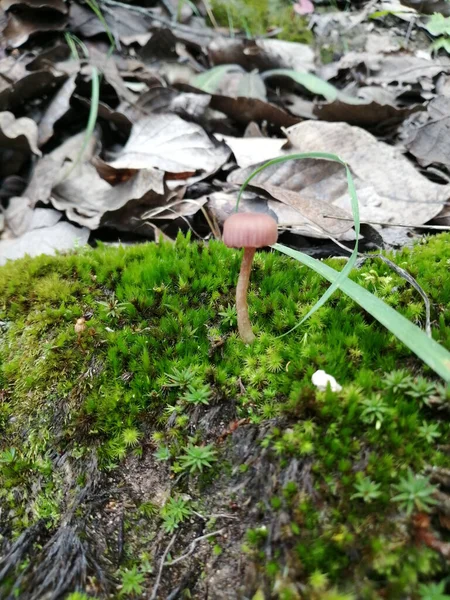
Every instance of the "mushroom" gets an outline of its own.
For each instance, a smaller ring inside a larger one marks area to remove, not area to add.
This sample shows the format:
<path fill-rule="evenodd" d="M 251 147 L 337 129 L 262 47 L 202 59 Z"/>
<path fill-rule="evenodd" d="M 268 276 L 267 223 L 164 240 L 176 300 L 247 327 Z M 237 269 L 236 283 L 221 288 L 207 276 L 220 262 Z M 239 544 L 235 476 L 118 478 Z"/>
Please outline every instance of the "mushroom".
<path fill-rule="evenodd" d="M 255 340 L 248 313 L 247 292 L 253 259 L 256 249 L 276 243 L 278 235 L 277 228 L 277 222 L 270 216 L 260 213 L 235 213 L 226 219 L 223 230 L 223 241 L 228 247 L 237 248 L 244 248 L 244 252 L 236 292 L 236 304 L 238 328 L 241 338 L 245 343 L 250 344 Z"/>

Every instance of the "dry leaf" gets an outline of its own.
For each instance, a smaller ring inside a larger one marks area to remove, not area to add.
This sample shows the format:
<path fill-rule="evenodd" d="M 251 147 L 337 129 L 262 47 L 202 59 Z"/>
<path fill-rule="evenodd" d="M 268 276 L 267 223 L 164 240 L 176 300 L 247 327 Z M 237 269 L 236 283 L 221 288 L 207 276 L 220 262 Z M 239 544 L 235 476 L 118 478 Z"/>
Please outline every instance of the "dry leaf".
<path fill-rule="evenodd" d="M 70 107 L 70 100 L 77 84 L 75 82 L 76 76 L 71 76 L 58 91 L 48 106 L 42 118 L 39 123 L 38 130 L 38 145 L 41 146 L 47 142 L 53 135 L 55 123 L 66 114 Z"/>
<path fill-rule="evenodd" d="M 428 106 L 429 122 L 415 131 L 411 139 L 407 142 L 406 146 L 410 152 L 416 157 L 421 165 L 427 166 L 433 163 L 440 163 L 450 167 L 450 98 L 443 96 L 437 96 Z"/>
<path fill-rule="evenodd" d="M 89 229 L 77 227 L 67 222 L 60 222 L 55 225 L 50 227 L 44 227 L 28 231 L 19 238 L 0 240 L 0 265 L 5 264 L 8 260 L 12 260 L 26 256 L 37 256 L 43 254 L 53 254 L 57 251 L 71 250 L 77 245 L 83 245 L 87 243 L 90 233 Z"/>
<path fill-rule="evenodd" d="M 238 122 L 246 124 L 252 121 L 266 121 L 278 127 L 288 127 L 299 122 L 300 119 L 291 115 L 284 110 L 273 104 L 256 98 L 250 98 L 240 97 L 234 98 L 226 96 L 222 96 L 214 94 L 211 97 L 210 107 L 224 113 Z"/>
<path fill-rule="evenodd" d="M 92 229 L 97 229 L 100 225 L 105 214 L 110 215 L 105 218 L 111 225 L 113 218 L 110 213 L 115 213 L 130 203 L 138 202 L 142 213 L 144 205 L 146 210 L 156 203 L 164 204 L 167 193 L 164 184 L 164 173 L 155 169 L 142 169 L 127 180 L 114 186 L 102 179 L 93 165 L 89 164 L 82 164 L 77 167 L 69 178 L 63 180 L 52 188 L 51 203 L 57 209 L 65 212 L 70 220 Z"/>
<path fill-rule="evenodd" d="M 66 16 L 56 12 L 50 17 L 47 11 L 29 11 L 29 12 L 18 14 L 9 13 L 7 24 L 2 33 L 3 38 L 10 48 L 16 48 L 27 42 L 30 36 L 38 33 L 52 31 L 62 31 L 66 28 L 67 22 Z"/>
<path fill-rule="evenodd" d="M 117 169 L 124 168 L 140 169 L 149 168 L 156 168 L 171 173 L 193 173 L 198 172 L 213 173 L 225 163 L 229 156 L 229 150 L 224 144 L 216 143 L 209 137 L 201 127 L 193 123 L 189 123 L 175 115 L 164 115 L 151 115 L 142 119 L 133 125 L 131 135 L 125 146 L 114 161 L 109 161 L 110 165 Z"/>
<path fill-rule="evenodd" d="M 302 71 L 314 71 L 314 52 L 308 45 L 280 40 L 269 39 L 265 40 L 252 40 L 221 38 L 216 38 L 209 44 L 208 51 L 212 65 L 227 64 L 238 64 L 248 71 L 255 69 L 262 71 L 278 68 L 292 69 Z"/>
<path fill-rule="evenodd" d="M 66 15 L 69 11 L 69 7 L 67 3 L 62 0 L 1 0 L 0 5 L 5 11 L 9 9 L 14 6 L 19 6 L 24 5 L 34 9 L 43 9 L 54 10 Z"/>
<path fill-rule="evenodd" d="M 314 114 L 321 120 L 335 122 L 343 121 L 352 125 L 356 125 L 368 127 L 383 127 L 396 125 L 412 113 L 422 110 L 422 105 L 416 105 L 400 108 L 390 104 L 383 104 L 373 101 L 368 103 L 355 105 L 346 103 L 340 100 L 336 100 L 330 103 L 323 103 L 317 104 L 314 108 Z"/>
<path fill-rule="evenodd" d="M 4 147 L 26 153 L 34 153 L 40 157 L 41 153 L 37 146 L 38 130 L 36 123 L 33 120 L 26 117 L 16 118 L 10 111 L 0 112 L 0 147 Z"/>
<path fill-rule="evenodd" d="M 443 204 L 450 196 L 450 185 L 439 185 L 430 181 L 419 173 L 397 148 L 387 145 L 362 129 L 342 123 L 330 123 L 315 121 L 308 121 L 290 128 L 287 132 L 288 139 L 298 152 L 320 152 L 335 153 L 348 163 L 353 172 L 360 206 L 361 220 L 399 224 L 422 225 L 438 214 Z M 308 187 L 312 194 L 311 199 L 315 198 L 324 200 L 351 212 L 351 203 L 348 193 L 343 169 L 333 173 L 332 163 L 322 162 L 322 170 L 326 178 L 323 182 L 318 180 Z M 304 194 L 305 174 L 301 174 L 294 188 Z"/>
<path fill-rule="evenodd" d="M 236 159 L 238 166 L 242 168 L 286 154 L 290 152 L 289 150 L 283 150 L 283 146 L 287 143 L 287 139 L 258 137 L 248 137 L 240 138 L 216 134 L 214 135 L 217 139 L 226 143 L 231 149 Z"/>

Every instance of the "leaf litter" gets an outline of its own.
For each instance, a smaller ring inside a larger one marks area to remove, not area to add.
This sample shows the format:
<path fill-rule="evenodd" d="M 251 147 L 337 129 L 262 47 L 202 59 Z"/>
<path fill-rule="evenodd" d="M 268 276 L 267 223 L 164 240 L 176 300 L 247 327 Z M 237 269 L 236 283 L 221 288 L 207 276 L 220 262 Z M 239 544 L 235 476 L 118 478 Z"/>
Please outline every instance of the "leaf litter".
<path fill-rule="evenodd" d="M 336 152 L 350 164 L 355 177 L 362 217 L 379 234 L 363 236 L 361 242 L 369 248 L 375 244 L 395 245 L 397 226 L 407 227 L 411 239 L 419 235 L 417 228 L 446 216 L 449 209 L 448 158 L 446 134 L 449 109 L 444 87 L 450 60 L 445 51 L 433 52 L 431 36 L 446 36 L 446 12 L 431 18 L 417 12 L 413 2 L 360 3 L 350 11 L 317 9 L 317 3 L 297 2 L 292 7 L 292 19 L 306 19 L 316 44 L 285 40 L 283 30 L 254 38 L 233 25 L 208 27 L 211 6 L 158 2 L 149 7 L 106 0 L 100 5 L 102 20 L 89 4 L 56 0 L 2 0 L 3 26 L 0 66 L 0 142 L 3 178 L 18 176 L 25 182 L 22 196 L 5 196 L 2 200 L 3 239 L 10 240 L 45 229 L 32 226 L 32 211 L 57 211 L 64 221 L 89 231 L 89 240 L 120 238 L 122 231 L 153 239 L 155 228 L 172 238 L 179 229 L 193 228 L 202 238 L 214 235 L 204 211 L 208 210 L 219 224 L 232 209 L 238 187 L 247 173 L 263 161 L 293 152 L 316 151 Z M 318 247 L 331 239 L 351 241 L 353 233 L 349 200 L 341 173 L 325 163 L 294 161 L 269 169 L 253 181 L 246 204 L 258 203 L 278 218 L 280 231 L 313 239 Z M 95 73 L 99 72 L 99 96 L 95 129 L 86 133 Z M 71 34 L 78 57 L 69 49 L 61 29 L 68 27 Z M 20 228 L 12 224 L 10 203 L 15 215 L 23 209 L 24 218 Z M 89 150 L 78 155 L 89 137 Z M 398 235 L 398 246 L 406 239 Z"/>

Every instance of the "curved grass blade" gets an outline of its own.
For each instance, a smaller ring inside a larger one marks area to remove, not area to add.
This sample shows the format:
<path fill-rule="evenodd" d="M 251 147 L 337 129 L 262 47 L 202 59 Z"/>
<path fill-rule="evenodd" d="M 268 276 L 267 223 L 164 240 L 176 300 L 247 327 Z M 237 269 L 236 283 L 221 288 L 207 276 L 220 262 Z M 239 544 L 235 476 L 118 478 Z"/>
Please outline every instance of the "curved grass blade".
<path fill-rule="evenodd" d="M 326 160 L 340 163 L 346 170 L 348 189 L 351 199 L 352 210 L 355 226 L 356 239 L 354 248 L 347 263 L 337 278 L 305 316 L 291 329 L 279 337 L 287 335 L 296 329 L 324 304 L 340 286 L 354 266 L 358 255 L 358 243 L 360 231 L 360 224 L 359 209 L 355 186 L 349 167 L 346 162 L 336 155 L 330 153 L 316 152 L 310 152 L 308 153 L 298 153 L 276 158 L 270 161 L 258 168 L 245 180 L 240 189 L 236 204 L 236 212 L 238 209 L 241 197 L 244 190 L 254 177 L 269 166 L 290 160 L 305 159 L 315 159 Z"/>
<path fill-rule="evenodd" d="M 343 271 L 339 272 L 323 263 L 301 252 L 292 249 L 277 243 L 273 248 L 297 260 L 312 269 L 332 283 L 337 289 L 337 287 L 356 302 L 383 325 L 446 382 L 450 382 L 450 354 L 447 350 L 418 327 L 380 299 L 355 282 L 347 278 L 343 281 L 341 277 Z"/>

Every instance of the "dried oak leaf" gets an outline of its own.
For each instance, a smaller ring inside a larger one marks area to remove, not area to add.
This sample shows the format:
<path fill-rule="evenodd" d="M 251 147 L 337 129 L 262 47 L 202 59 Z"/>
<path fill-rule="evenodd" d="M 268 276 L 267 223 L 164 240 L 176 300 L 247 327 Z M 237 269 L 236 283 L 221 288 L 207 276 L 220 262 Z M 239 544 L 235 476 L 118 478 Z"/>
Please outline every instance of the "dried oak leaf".
<path fill-rule="evenodd" d="M 193 123 L 185 121 L 176 115 L 167 114 L 155 115 L 143 118 L 134 124 L 128 141 L 115 160 L 109 161 L 110 165 L 117 169 L 126 168 L 136 169 L 155 168 L 173 174 L 214 173 L 227 161 L 230 151 L 225 144 L 218 143 L 209 137 L 201 127 Z"/>

